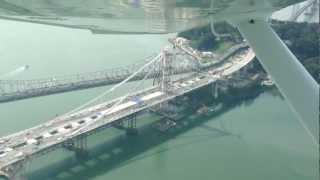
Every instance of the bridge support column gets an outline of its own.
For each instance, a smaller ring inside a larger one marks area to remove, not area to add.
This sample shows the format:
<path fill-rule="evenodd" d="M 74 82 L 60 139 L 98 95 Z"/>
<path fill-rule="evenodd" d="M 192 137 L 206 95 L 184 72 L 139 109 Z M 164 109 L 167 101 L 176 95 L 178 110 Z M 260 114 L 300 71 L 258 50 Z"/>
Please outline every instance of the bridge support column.
<path fill-rule="evenodd" d="M 10 180 L 9 179 L 9 175 L 3 171 L 0 171 L 0 179 Z"/>
<path fill-rule="evenodd" d="M 126 129 L 124 120 L 120 120 L 120 121 L 115 123 L 113 126 L 115 128 L 122 130 Z"/>
<path fill-rule="evenodd" d="M 210 87 L 209 86 L 210 90 L 210 93 L 211 97 L 214 97 L 215 93 L 215 89 L 216 83 L 213 83 L 209 85 Z"/>
<path fill-rule="evenodd" d="M 82 136 L 76 138 L 68 141 L 63 144 L 63 147 L 70 151 L 71 151 L 75 152 L 75 154 L 78 159 L 82 159 L 87 158 L 89 154 L 87 142 L 87 137 L 86 135 L 82 135 Z"/>
<path fill-rule="evenodd" d="M 131 115 L 127 121 L 128 124 L 126 125 L 128 126 L 126 130 L 126 134 L 129 135 L 137 135 L 138 133 L 136 122 L 137 115 L 136 114 L 132 114 L 134 115 Z"/>
<path fill-rule="evenodd" d="M 27 180 L 26 173 L 25 175 L 26 169 L 27 160 L 23 160 L 19 162 L 9 166 L 0 171 L 0 178 L 3 178 L 9 180 Z"/>
<path fill-rule="evenodd" d="M 0 95 L 4 94 L 5 92 L 2 81 L 0 79 Z"/>
<path fill-rule="evenodd" d="M 219 97 L 219 84 L 220 83 L 216 82 L 214 84 L 214 96 L 213 94 L 215 100 L 216 99 Z"/>

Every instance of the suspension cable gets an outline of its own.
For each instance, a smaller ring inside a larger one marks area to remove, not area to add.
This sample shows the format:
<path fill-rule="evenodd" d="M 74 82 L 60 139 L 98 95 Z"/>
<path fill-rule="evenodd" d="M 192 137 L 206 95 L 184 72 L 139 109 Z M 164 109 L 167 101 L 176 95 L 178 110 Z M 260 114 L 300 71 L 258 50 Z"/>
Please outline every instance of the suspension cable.
<path fill-rule="evenodd" d="M 107 109 L 106 113 L 107 113 L 111 112 L 114 108 L 124 101 L 131 93 L 132 92 L 128 92 L 125 96 L 123 96 L 115 103 L 110 107 L 112 108 Z M 77 133 L 79 132 L 90 125 L 104 117 L 99 117 L 101 118 L 97 118 L 89 123 L 73 132 L 71 135 L 72 136 Z M 151 73 L 152 72 L 152 68 L 151 68 L 149 69 L 148 69 L 147 73 L 144 77 L 141 82 L 137 84 L 135 88 L 132 89 L 137 89 L 148 77 Z M 154 63 L 160 59 L 159 57 L 159 55 L 153 59 L 151 63 L 150 62 L 138 70 L 142 70 L 141 71 L 150 65 L 150 64 Z M 135 74 L 135 73 L 131 75 L 137 74 L 137 73 Z M 132 77 L 134 77 L 133 75 Z"/>
<path fill-rule="evenodd" d="M 57 119 L 62 117 L 67 116 L 89 105 L 95 102 L 101 98 L 112 92 L 124 84 L 129 81 L 138 74 L 142 71 L 147 67 L 152 64 L 156 61 L 157 61 L 160 56 L 160 55 L 155 56 L 152 60 L 148 61 L 148 63 L 143 66 L 135 72 L 133 73 L 128 77 L 122 81 L 106 91 L 102 93 L 96 97 L 92 99 L 80 106 L 75 108 L 64 114 L 56 118 Z"/>

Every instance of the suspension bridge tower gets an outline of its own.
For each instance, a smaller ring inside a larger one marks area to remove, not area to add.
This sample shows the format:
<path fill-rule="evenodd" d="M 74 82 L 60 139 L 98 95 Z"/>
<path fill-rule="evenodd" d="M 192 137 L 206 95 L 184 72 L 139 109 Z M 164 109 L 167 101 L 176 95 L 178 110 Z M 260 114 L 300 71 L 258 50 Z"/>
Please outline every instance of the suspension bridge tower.
<path fill-rule="evenodd" d="M 172 79 L 171 75 L 172 76 L 174 74 L 173 69 L 172 62 L 173 62 L 175 57 L 175 53 L 168 47 L 164 47 L 161 52 L 159 64 L 159 68 L 158 70 L 159 74 L 155 76 L 154 83 L 154 85 L 157 84 L 159 85 L 161 91 L 167 93 L 171 92 L 170 91 L 170 86 Z"/>

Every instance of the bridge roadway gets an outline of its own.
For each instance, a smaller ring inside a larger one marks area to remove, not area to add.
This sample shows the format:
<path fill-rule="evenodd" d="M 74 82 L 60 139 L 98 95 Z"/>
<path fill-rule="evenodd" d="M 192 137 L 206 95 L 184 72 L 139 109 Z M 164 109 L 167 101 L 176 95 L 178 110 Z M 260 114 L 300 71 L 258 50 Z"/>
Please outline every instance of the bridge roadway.
<path fill-rule="evenodd" d="M 212 83 L 239 70 L 253 60 L 255 55 L 250 48 L 241 54 L 234 55 L 227 61 L 217 68 L 213 69 L 181 79 L 171 82 L 165 93 L 158 86 L 154 86 L 131 95 L 125 98 L 121 103 L 117 103 L 120 98 L 107 102 L 87 108 L 59 119 L 54 119 L 38 126 L 10 135 L 0 138 L 0 175 L 9 176 L 12 167 L 26 160 L 63 146 L 63 144 L 69 140 L 78 138 L 82 136 L 86 136 L 108 127 L 112 126 L 120 120 L 136 113 L 144 111 L 151 107 L 170 100 L 194 90 Z"/>

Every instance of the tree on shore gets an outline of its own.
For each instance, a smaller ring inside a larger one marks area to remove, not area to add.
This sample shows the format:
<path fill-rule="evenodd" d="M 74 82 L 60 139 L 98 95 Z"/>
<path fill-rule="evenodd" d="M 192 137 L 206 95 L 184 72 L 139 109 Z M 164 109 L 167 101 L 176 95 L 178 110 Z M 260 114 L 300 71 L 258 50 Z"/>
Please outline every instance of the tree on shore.
<path fill-rule="evenodd" d="M 317 23 L 302 23 L 290 22 L 272 21 L 272 27 L 280 37 L 287 45 L 292 52 L 296 55 L 299 60 L 305 67 L 318 83 L 320 83 L 320 46 L 319 42 L 320 38 L 320 25 Z M 219 40 L 211 33 L 210 26 L 207 26 L 193 29 L 183 32 L 179 33 L 178 36 L 191 40 L 191 46 L 196 49 L 208 51 L 209 50 L 215 50 L 221 44 L 227 42 L 231 42 L 236 43 L 241 39 L 240 34 L 236 29 L 231 26 L 224 23 L 220 23 L 215 26 L 217 31 L 223 33 L 227 33 L 231 34 L 231 38 L 223 39 Z M 261 66 L 257 65 L 257 71 L 261 71 Z"/>

